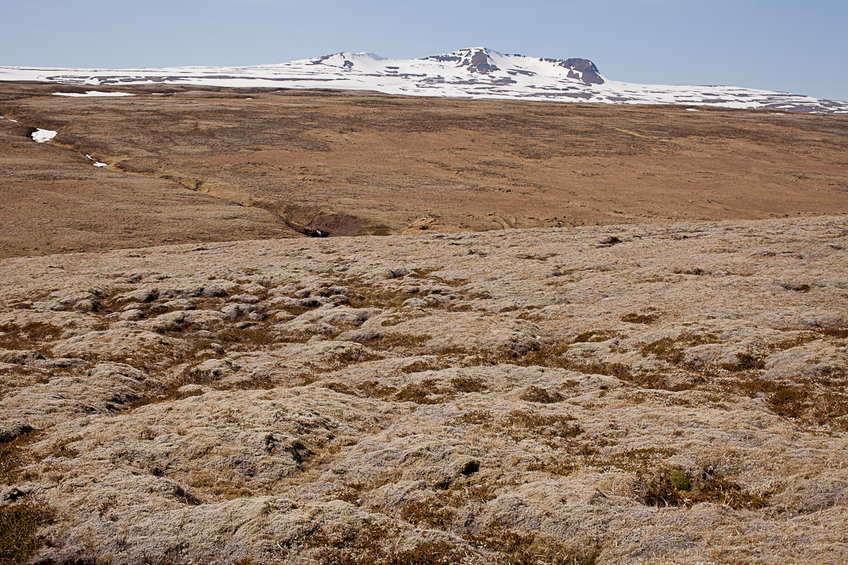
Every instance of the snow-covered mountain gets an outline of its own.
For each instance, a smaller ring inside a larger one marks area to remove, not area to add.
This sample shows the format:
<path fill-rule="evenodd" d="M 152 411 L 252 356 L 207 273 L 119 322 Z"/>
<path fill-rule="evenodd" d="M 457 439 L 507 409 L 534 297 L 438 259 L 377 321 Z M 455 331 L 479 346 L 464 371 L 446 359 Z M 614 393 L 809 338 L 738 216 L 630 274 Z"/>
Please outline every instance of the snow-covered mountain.
<path fill-rule="evenodd" d="M 634 84 L 614 81 L 602 75 L 591 61 L 584 59 L 562 60 L 503 54 L 484 48 L 469 48 L 445 54 L 410 60 L 388 59 L 369 53 L 342 53 L 280 64 L 243 67 L 187 67 L 148 69 L 63 69 L 0 67 L 0 81 L 37 81 L 71 85 L 122 85 L 155 83 L 181 85 L 203 85 L 229 87 L 325 88 L 367 90 L 406 95 L 613 103 L 702 105 L 738 108 L 766 108 L 783 111 L 848 113 L 848 102 L 822 100 L 807 96 L 726 86 L 679 86 Z"/>

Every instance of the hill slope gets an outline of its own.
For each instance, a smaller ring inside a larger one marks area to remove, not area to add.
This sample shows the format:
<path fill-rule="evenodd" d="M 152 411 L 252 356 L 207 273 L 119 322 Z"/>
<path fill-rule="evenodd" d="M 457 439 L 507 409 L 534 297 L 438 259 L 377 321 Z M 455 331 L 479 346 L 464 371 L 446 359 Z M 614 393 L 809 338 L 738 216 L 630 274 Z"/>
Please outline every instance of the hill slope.
<path fill-rule="evenodd" d="M 83 89 L 45 84 L 0 83 L 0 138 L 5 148 L 0 157 L 5 183 L 0 256 L 112 249 L 162 244 L 294 236 L 308 229 L 342 235 L 663 222 L 678 220 L 762 219 L 767 217 L 848 213 L 848 120 L 845 116 L 711 109 L 692 112 L 672 106 L 536 103 L 510 101 L 403 97 L 351 91 L 250 90 L 153 85 L 98 88 L 101 93 L 130 92 L 135 96 L 59 97 L 50 93 Z M 36 143 L 30 134 L 38 129 L 58 132 L 49 142 Z"/>

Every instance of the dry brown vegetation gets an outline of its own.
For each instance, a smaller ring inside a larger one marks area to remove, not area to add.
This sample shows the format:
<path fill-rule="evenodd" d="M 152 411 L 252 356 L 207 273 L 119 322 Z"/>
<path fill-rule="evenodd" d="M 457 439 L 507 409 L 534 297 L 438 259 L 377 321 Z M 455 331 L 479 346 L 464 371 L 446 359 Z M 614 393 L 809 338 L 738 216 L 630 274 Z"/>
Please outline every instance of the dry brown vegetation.
<path fill-rule="evenodd" d="M 0 110 L 21 125 L 3 122 L 5 187 L 0 296 L 0 563 L 207 564 L 564 564 L 845 563 L 848 502 L 848 316 L 845 117 L 726 111 L 407 99 L 364 93 L 256 91 L 213 89 L 137 88 L 134 99 L 56 99 L 44 85 L 0 85 Z M 389 237 L 296 238 L 303 227 L 331 232 L 393 234 Z M 60 130 L 53 144 L 37 145 L 25 138 L 27 126 Z M 118 250 L 15 259 L 61 250 Z M 97 171 L 80 151 L 111 164 Z"/>
<path fill-rule="evenodd" d="M 755 563 L 814 555 L 821 563 L 842 563 L 845 554 L 832 525 L 846 523 L 845 433 L 848 428 L 848 336 L 844 218 L 830 218 L 608 227 L 226 243 L 4 260 L 0 308 L 1 518 L 8 523 L 8 563 L 35 562 L 180 563 L 185 555 L 197 562 L 442 563 L 624 563 L 646 557 L 646 563 L 738 562 Z"/>
<path fill-rule="evenodd" d="M 51 96 L 60 86 L 5 83 L 0 86 L 0 114 L 18 121 L 0 120 L 0 136 L 6 149 L 0 159 L 4 173 L 4 232 L 0 237 L 0 256 L 11 256 L 148 246 L 154 244 L 300 236 L 311 230 L 340 235 L 546 227 L 695 220 L 747 219 L 848 212 L 845 195 L 848 190 L 848 117 L 835 115 L 787 114 L 705 108 L 695 114 L 679 107 L 595 105 L 402 97 L 363 92 L 260 90 L 155 86 L 121 87 L 137 96 L 118 98 L 70 98 Z M 36 144 L 26 136 L 35 126 L 60 132 L 50 144 Z M 613 233 L 597 243 L 611 247 L 620 241 Z M 97 170 L 85 154 L 110 165 Z M 530 252 L 527 256 L 544 262 L 546 257 Z"/>

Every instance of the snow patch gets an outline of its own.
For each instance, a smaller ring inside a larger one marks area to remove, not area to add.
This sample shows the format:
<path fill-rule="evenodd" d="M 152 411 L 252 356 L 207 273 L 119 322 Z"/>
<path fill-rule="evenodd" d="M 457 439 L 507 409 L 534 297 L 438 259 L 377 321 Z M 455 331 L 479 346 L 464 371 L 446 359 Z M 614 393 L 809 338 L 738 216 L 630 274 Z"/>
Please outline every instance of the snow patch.
<path fill-rule="evenodd" d="M 34 132 L 31 135 L 34 141 L 38 143 L 42 143 L 46 142 L 50 140 L 56 136 L 58 132 L 39 128 Z"/>
<path fill-rule="evenodd" d="M 108 165 L 108 164 L 97 161 L 92 157 L 88 154 L 84 154 L 86 158 L 90 160 L 95 161 L 93 164 L 94 166 L 100 168 L 109 166 Z"/>

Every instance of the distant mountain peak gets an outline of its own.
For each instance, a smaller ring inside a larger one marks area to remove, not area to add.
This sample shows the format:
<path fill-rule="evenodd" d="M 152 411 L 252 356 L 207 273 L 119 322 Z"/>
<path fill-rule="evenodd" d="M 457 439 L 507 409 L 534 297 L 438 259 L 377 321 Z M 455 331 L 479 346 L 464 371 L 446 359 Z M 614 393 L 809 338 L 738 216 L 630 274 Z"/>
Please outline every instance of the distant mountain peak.
<path fill-rule="evenodd" d="M 586 84 L 601 84 L 605 82 L 596 65 L 590 60 L 578 58 L 572 58 L 564 60 L 556 59 L 534 58 L 518 54 L 506 55 L 485 47 L 475 47 L 462 49 L 448 53 L 427 57 L 420 59 L 444 63 L 454 63 L 458 67 L 464 68 L 471 73 L 477 73 L 485 75 L 498 71 L 526 74 L 531 71 L 526 70 L 525 60 L 536 62 L 547 63 L 553 66 L 568 69 L 567 78 L 578 80 Z"/>
<path fill-rule="evenodd" d="M 491 56 L 493 54 L 501 55 L 483 47 L 476 48 L 468 48 L 444 54 L 427 57 L 420 59 L 445 63 L 455 63 L 457 67 L 465 67 L 469 72 L 485 74 L 500 70 Z"/>
<path fill-rule="evenodd" d="M 485 47 L 470 47 L 442 54 L 415 59 L 393 59 L 366 52 L 344 52 L 279 64 L 244 67 L 184 67 L 153 69 L 59 69 L 0 67 L 0 80 L 35 81 L 78 86 L 152 84 L 197 85 L 226 87 L 317 88 L 368 90 L 403 95 L 623 104 L 664 104 L 771 109 L 776 111 L 812 112 L 848 114 L 848 103 L 816 99 L 806 96 L 727 86 L 681 86 L 647 85 L 617 82 L 604 77 L 592 61 L 584 58 L 554 59 L 501 53 Z"/>

